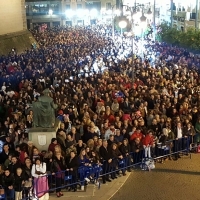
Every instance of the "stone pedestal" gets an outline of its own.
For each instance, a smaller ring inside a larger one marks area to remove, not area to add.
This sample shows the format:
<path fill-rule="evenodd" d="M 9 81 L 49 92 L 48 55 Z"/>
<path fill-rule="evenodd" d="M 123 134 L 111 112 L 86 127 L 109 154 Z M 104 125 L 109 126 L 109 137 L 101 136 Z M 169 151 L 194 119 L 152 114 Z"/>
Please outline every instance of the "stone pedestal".
<path fill-rule="evenodd" d="M 54 128 L 39 128 L 41 127 L 33 128 L 29 129 L 29 141 L 32 141 L 35 146 L 41 151 L 44 150 L 48 150 L 48 147 L 51 142 L 52 137 L 53 138 L 56 138 L 56 133 L 60 125 L 60 122 L 58 121 L 56 121 Z"/>

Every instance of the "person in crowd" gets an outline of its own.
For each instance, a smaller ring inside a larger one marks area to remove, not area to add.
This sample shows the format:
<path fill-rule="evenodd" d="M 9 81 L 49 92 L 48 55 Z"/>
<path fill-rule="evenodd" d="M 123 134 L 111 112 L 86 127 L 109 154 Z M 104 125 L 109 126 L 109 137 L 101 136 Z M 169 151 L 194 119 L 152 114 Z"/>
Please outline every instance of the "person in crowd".
<path fill-rule="evenodd" d="M 14 155 L 10 154 L 9 155 L 7 160 L 6 158 L 6 162 L 5 160 L 4 165 L 5 169 L 9 168 L 7 167 L 12 163 L 11 159 L 12 161 L 12 156 Z"/>
<path fill-rule="evenodd" d="M 90 163 L 93 165 L 102 165 L 100 161 L 100 159 L 98 153 L 94 150 L 92 150 L 91 153 L 90 159 Z"/>
<path fill-rule="evenodd" d="M 140 162 L 143 156 L 143 145 L 142 140 L 139 139 L 141 138 L 135 138 L 135 140 L 131 142 L 130 146 L 131 148 L 131 152 L 133 152 L 133 163 L 136 164 Z"/>
<path fill-rule="evenodd" d="M 3 145 L 3 150 L 0 154 L 0 164 L 4 164 L 5 162 L 8 158 L 10 153 L 11 153 L 9 149 L 9 146 L 6 144 Z"/>
<path fill-rule="evenodd" d="M 55 151 L 55 146 L 59 144 L 57 144 L 57 139 L 56 138 L 52 138 L 51 140 L 51 144 L 49 144 L 48 151 L 51 151 L 53 154 Z"/>
<path fill-rule="evenodd" d="M 16 175 L 17 169 L 21 167 L 21 164 L 18 160 L 16 156 L 12 156 L 11 161 L 11 162 L 8 166 L 8 168 L 11 174 Z"/>
<path fill-rule="evenodd" d="M 3 165 L 0 165 L 0 185 L 2 185 L 2 178 L 4 174 L 4 170 Z"/>
<path fill-rule="evenodd" d="M 58 130 L 56 138 L 57 139 L 57 143 L 60 145 L 63 152 L 66 152 L 66 133 L 62 130 Z"/>
<path fill-rule="evenodd" d="M 200 117 L 199 117 L 195 124 L 196 137 L 196 141 L 197 143 L 200 142 Z"/>
<path fill-rule="evenodd" d="M 111 167 L 112 157 L 111 153 L 108 149 L 108 144 L 107 140 L 103 140 L 102 146 L 99 148 L 99 152 L 101 160 L 103 163 L 103 174 L 102 178 L 103 180 L 103 184 L 104 184 L 107 182 L 105 181 L 110 182 L 112 181 L 109 179 L 109 174 L 108 174 L 110 171 Z"/>
<path fill-rule="evenodd" d="M 195 130 L 191 123 L 190 122 L 186 124 L 184 128 L 183 126 L 183 134 L 184 136 L 189 138 L 188 144 L 185 145 L 192 145 L 190 144 L 194 143 Z"/>
<path fill-rule="evenodd" d="M 143 133 L 141 132 L 141 128 L 139 127 L 137 127 L 135 132 L 131 135 L 130 140 L 130 141 L 134 141 L 137 137 L 138 138 L 141 140 L 143 139 Z"/>
<path fill-rule="evenodd" d="M 14 177 L 15 182 L 14 183 L 15 196 L 15 200 L 21 200 L 22 198 L 22 193 L 23 187 L 25 183 L 25 178 L 23 173 L 22 172 L 22 168 L 17 168 L 16 171 L 16 173 Z"/>
<path fill-rule="evenodd" d="M 122 143 L 119 147 L 119 149 L 122 154 L 123 158 L 125 161 L 125 167 L 130 166 L 131 166 L 131 155 L 132 157 L 131 153 L 131 149 L 127 138 L 124 138 Z M 128 172 L 131 172 L 131 167 L 128 167 Z"/>
<path fill-rule="evenodd" d="M 34 147 L 33 149 L 32 158 L 32 163 L 35 164 L 37 158 L 42 159 L 43 157 L 43 156 L 40 152 L 38 148 Z"/>
<path fill-rule="evenodd" d="M 11 136 L 7 135 L 6 138 L 5 144 L 7 144 L 9 148 L 10 151 L 14 152 L 15 150 L 14 144 L 12 140 L 11 141 Z"/>
<path fill-rule="evenodd" d="M 70 157 L 71 151 L 74 151 L 77 156 L 77 151 L 76 147 L 72 141 L 68 143 L 69 147 L 66 149 L 66 153 L 65 156 L 66 154 L 66 159 Z"/>
<path fill-rule="evenodd" d="M 145 154 L 145 158 L 151 158 L 152 156 L 151 150 L 152 150 L 153 145 L 154 141 L 153 132 L 152 130 L 149 130 L 147 135 L 144 137 L 142 143 L 143 141 L 143 145 Z"/>
<path fill-rule="evenodd" d="M 116 142 L 115 140 L 115 136 L 111 134 L 109 137 L 108 141 L 107 139 L 108 147 L 110 150 L 112 145 L 112 144 Z"/>
<path fill-rule="evenodd" d="M 19 163 L 22 165 L 24 165 L 25 160 L 28 156 L 28 153 L 22 150 L 21 146 L 20 145 L 16 145 L 15 149 L 16 151 L 15 150 L 16 153 L 14 154 L 19 154 L 17 156 L 19 159 Z"/>
<path fill-rule="evenodd" d="M 2 186 L 3 186 L 5 191 L 5 195 L 6 199 L 14 200 L 15 193 L 14 188 L 15 181 L 14 177 L 9 170 L 10 169 L 6 169 L 3 176 L 2 177 Z"/>
<path fill-rule="evenodd" d="M 124 165 L 123 159 L 123 156 L 121 152 L 119 150 L 116 143 L 113 143 L 111 146 L 111 155 L 112 157 L 111 170 L 112 171 L 111 176 L 112 179 L 116 179 L 117 178 L 116 173 L 117 168 L 120 167 L 120 165 L 119 167 L 121 160 Z M 125 172 L 124 166 L 123 164 L 122 167 L 122 172 L 124 176 L 126 175 Z"/>
<path fill-rule="evenodd" d="M 96 145 L 96 150 L 99 154 L 99 150 L 102 145 L 103 141 L 102 139 L 98 139 L 97 146 Z"/>
<path fill-rule="evenodd" d="M 86 148 L 86 143 L 85 145 L 81 139 L 79 140 L 78 141 L 78 142 L 76 146 L 77 151 L 77 155 L 80 155 L 81 150 Z"/>
<path fill-rule="evenodd" d="M 34 146 L 32 141 L 28 141 L 27 145 L 28 144 L 27 150 L 28 154 L 28 155 L 32 160 L 33 154 L 33 149 L 36 147 Z"/>
<path fill-rule="evenodd" d="M 110 125 L 109 130 L 108 128 L 105 132 L 105 135 L 104 136 L 106 140 L 108 140 L 110 136 L 111 135 L 115 135 L 116 131 L 114 125 L 112 125 L 114 124 Z"/>
<path fill-rule="evenodd" d="M 75 126 L 71 126 L 70 130 L 68 131 L 68 135 L 70 135 L 74 142 L 75 144 L 80 138 L 81 140 L 81 136 L 79 130 L 78 132 Z"/>
<path fill-rule="evenodd" d="M 66 149 L 68 149 L 71 145 L 72 143 L 75 147 L 76 145 L 76 141 L 74 140 L 72 135 L 70 134 L 69 133 L 66 137 Z"/>
<path fill-rule="evenodd" d="M 79 165 L 78 158 L 75 153 L 76 152 L 72 151 L 70 152 L 70 156 L 71 157 L 67 158 L 66 163 L 67 169 L 67 173 L 72 176 L 71 184 L 72 184 L 70 188 L 75 192 L 76 190 L 77 192 L 77 185 L 78 169 Z"/>
<path fill-rule="evenodd" d="M 178 153 L 175 153 L 175 160 L 179 160 L 177 159 L 182 157 L 180 157 L 180 153 L 181 149 L 185 146 L 183 135 L 183 128 L 181 122 L 178 122 L 174 130 L 175 137 L 174 144 L 174 151 Z"/>
<path fill-rule="evenodd" d="M 90 160 L 87 154 L 86 153 L 86 149 L 82 149 L 80 152 L 78 159 L 79 163 L 79 166 L 90 166 L 91 164 L 90 165 Z"/>
<path fill-rule="evenodd" d="M 35 160 L 35 162 L 32 166 L 31 172 L 32 176 L 34 179 L 34 196 L 35 194 L 36 198 L 40 198 L 43 197 L 43 199 L 47 200 L 49 199 L 48 186 L 48 181 L 46 175 L 46 163 L 42 162 L 40 158 L 38 156 Z"/>
<path fill-rule="evenodd" d="M 125 136 L 121 134 L 120 129 L 116 129 L 116 135 L 114 136 L 114 140 L 118 145 L 122 144 L 124 137 Z"/>
<path fill-rule="evenodd" d="M 56 188 L 56 193 L 57 197 L 59 197 L 63 196 L 63 193 L 61 191 L 61 187 L 64 180 L 65 172 L 64 172 L 66 169 L 65 159 L 62 157 L 61 152 L 58 152 L 56 153 L 51 165 L 51 171 L 52 175 L 55 175 Z"/>
<path fill-rule="evenodd" d="M 26 158 L 25 160 L 25 164 L 22 169 L 23 169 L 24 181 L 24 197 L 27 198 L 31 196 L 32 196 L 32 189 L 31 191 L 32 185 L 32 176 L 31 172 L 32 168 L 32 164 L 30 158 Z"/>

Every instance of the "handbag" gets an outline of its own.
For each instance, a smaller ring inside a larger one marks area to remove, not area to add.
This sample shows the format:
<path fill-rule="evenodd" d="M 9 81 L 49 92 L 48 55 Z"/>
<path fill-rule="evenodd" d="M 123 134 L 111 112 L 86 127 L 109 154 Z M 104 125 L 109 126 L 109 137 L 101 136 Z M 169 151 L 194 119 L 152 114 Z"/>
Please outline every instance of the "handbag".
<path fill-rule="evenodd" d="M 31 188 L 32 186 L 32 181 L 26 180 L 24 184 L 24 187 L 27 188 Z"/>
<path fill-rule="evenodd" d="M 5 190 L 4 190 L 3 186 L 0 185 L 0 195 L 4 195 L 5 194 Z"/>

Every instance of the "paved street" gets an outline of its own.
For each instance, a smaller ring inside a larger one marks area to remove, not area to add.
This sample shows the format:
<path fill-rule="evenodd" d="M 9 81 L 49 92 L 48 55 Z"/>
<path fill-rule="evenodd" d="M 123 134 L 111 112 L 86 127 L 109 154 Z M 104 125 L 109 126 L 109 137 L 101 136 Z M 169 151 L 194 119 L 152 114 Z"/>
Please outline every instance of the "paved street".
<path fill-rule="evenodd" d="M 122 176 L 117 179 L 116 179 L 110 183 L 102 184 L 101 185 L 100 189 L 92 184 L 89 184 L 86 190 L 87 191 L 82 191 L 78 190 L 77 192 L 66 192 L 65 188 L 64 190 L 63 188 L 64 196 L 63 196 L 58 199 L 74 200 L 105 200 L 110 199 L 113 195 L 128 179 L 131 174 L 127 172 L 127 174 L 126 176 Z M 59 198 L 57 198 L 55 193 L 51 194 L 50 195 L 50 200 L 55 200 Z"/>
<path fill-rule="evenodd" d="M 126 183 L 122 187 L 110 200 L 119 200 L 123 199 L 130 200 L 170 200 L 200 200 L 199 187 L 200 189 L 200 154 L 192 154 L 192 160 L 189 159 L 189 157 L 185 156 L 177 161 L 167 161 L 163 164 L 156 164 L 156 168 L 150 172 L 143 171 L 139 170 L 133 171 Z"/>

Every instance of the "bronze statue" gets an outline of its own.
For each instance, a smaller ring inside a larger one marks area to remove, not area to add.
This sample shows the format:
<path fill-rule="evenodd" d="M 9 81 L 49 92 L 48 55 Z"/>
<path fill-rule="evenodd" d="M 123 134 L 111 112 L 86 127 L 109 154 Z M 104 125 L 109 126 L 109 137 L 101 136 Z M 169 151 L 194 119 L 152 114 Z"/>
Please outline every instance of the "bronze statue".
<path fill-rule="evenodd" d="M 37 101 L 32 104 L 33 116 L 33 127 L 51 128 L 54 127 L 55 123 L 55 109 L 57 109 L 57 105 L 55 104 L 54 104 L 53 100 L 54 99 L 49 96 L 50 91 L 49 89 L 45 89 L 43 92 L 43 96 L 40 96 Z"/>

